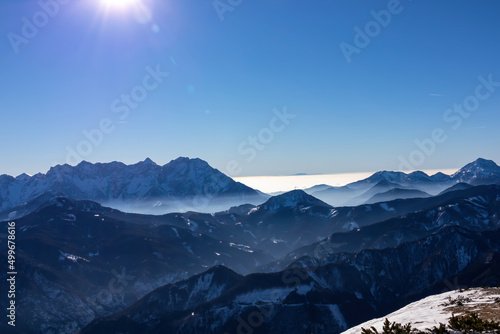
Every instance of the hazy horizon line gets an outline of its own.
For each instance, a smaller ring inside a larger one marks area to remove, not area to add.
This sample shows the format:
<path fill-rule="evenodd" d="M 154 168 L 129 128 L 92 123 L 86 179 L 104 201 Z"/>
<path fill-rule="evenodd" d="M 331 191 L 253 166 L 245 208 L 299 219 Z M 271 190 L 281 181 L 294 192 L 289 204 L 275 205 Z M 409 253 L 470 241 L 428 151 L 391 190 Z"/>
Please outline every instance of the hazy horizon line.
<path fill-rule="evenodd" d="M 324 174 L 289 175 L 251 176 L 233 177 L 235 181 L 242 183 L 254 189 L 267 193 L 285 192 L 297 189 L 306 189 L 318 185 L 327 185 L 337 187 L 344 186 L 350 183 L 365 179 L 377 172 L 373 172 L 338 173 Z M 421 171 L 430 176 L 440 172 L 449 175 L 451 175 L 460 169 L 458 168 L 454 169 L 429 169 L 409 171 L 399 171 L 407 174 L 416 171 Z"/>

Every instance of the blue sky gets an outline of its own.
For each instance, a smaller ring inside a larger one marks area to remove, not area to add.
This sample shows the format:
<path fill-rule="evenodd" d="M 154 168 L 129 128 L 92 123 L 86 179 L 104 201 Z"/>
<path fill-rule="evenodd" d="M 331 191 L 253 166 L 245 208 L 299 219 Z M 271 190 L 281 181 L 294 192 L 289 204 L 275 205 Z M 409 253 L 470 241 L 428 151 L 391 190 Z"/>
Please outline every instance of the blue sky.
<path fill-rule="evenodd" d="M 0 174 L 11 174 L 46 172 L 54 163 L 105 162 L 116 160 L 131 164 L 149 157 L 161 165 L 179 156 L 199 157 L 232 176 L 265 175 L 288 175 L 296 173 L 344 173 L 404 169 L 456 169 L 480 156 L 500 162 L 500 119 L 499 20 L 500 4 L 496 1 L 409 1 L 285 0 L 219 1 L 217 10 L 213 1 L 174 0 L 145 0 L 120 7 L 107 4 L 104 0 L 40 0 L 49 16 L 36 1 L 8 0 L 0 2 L 1 20 L 0 123 L 2 136 Z M 465 103 L 470 105 L 460 113 L 449 109 Z M 355 52 L 345 56 L 346 45 Z"/>

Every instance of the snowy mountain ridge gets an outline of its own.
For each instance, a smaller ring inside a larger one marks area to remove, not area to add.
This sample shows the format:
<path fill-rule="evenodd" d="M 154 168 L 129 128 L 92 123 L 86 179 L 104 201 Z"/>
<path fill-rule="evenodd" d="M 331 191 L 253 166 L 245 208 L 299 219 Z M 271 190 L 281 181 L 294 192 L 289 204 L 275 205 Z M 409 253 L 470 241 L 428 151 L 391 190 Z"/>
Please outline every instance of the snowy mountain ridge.
<path fill-rule="evenodd" d="M 401 185 L 409 185 L 417 183 L 441 182 L 446 181 L 463 182 L 475 185 L 483 184 L 483 180 L 494 176 L 500 179 L 500 167 L 494 161 L 481 158 L 480 158 L 466 165 L 450 176 L 440 172 L 431 176 L 421 171 L 417 171 L 409 173 L 390 171 L 383 171 L 377 172 L 368 178 L 354 183 L 350 186 L 354 186 L 359 182 L 377 183 L 383 180 L 393 183 L 397 183 Z"/>
<path fill-rule="evenodd" d="M 260 203 L 264 198 L 255 190 L 233 180 L 219 171 L 213 168 L 206 162 L 200 159 L 191 159 L 181 157 L 170 162 L 163 166 L 159 166 L 150 159 L 131 165 L 126 165 L 120 162 L 102 163 L 93 164 L 85 161 L 74 167 L 66 164 L 53 167 L 45 174 L 39 173 L 31 177 L 26 174 L 22 174 L 15 178 L 7 175 L 0 175 L 0 212 L 12 209 L 45 194 L 50 194 L 54 196 L 63 196 L 76 199 L 86 199 L 116 207 L 129 204 L 142 206 L 146 208 L 172 206 L 176 207 L 182 204 L 186 204 L 203 209 L 210 201 L 221 200 L 225 197 L 232 197 L 231 205 L 249 202 Z"/>

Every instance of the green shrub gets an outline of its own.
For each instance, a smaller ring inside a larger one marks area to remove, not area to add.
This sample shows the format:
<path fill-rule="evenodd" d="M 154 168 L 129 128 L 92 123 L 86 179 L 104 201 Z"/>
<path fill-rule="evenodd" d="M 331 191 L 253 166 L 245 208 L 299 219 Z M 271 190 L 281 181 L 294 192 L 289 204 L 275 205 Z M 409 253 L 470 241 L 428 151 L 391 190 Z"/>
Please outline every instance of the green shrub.
<path fill-rule="evenodd" d="M 498 322 L 482 320 L 475 312 L 467 315 L 456 317 L 453 315 L 449 321 L 449 328 L 457 332 L 464 333 L 496 333 L 500 334 L 500 323 Z M 420 331 L 414 328 L 412 328 L 411 323 L 404 325 L 394 322 L 391 323 L 386 317 L 381 333 L 373 326 L 369 329 L 361 328 L 361 334 L 449 334 L 446 324 L 439 323 L 439 327 L 435 326 L 431 329 L 426 329 L 426 331 Z"/>
<path fill-rule="evenodd" d="M 482 320 L 476 313 L 472 313 L 467 315 L 458 317 L 452 316 L 449 321 L 449 325 L 451 329 L 462 332 L 466 333 L 477 332 L 490 332 L 500 333 L 500 323 L 492 321 L 488 321 Z"/>
<path fill-rule="evenodd" d="M 414 329 L 412 329 L 411 324 L 411 323 L 404 325 L 394 322 L 392 323 L 386 318 L 383 326 L 382 333 L 379 333 L 377 329 L 375 327 L 371 327 L 371 329 L 368 329 L 362 328 L 362 334 L 410 334 L 417 333 L 419 332 Z"/>
<path fill-rule="evenodd" d="M 427 329 L 427 332 L 433 334 L 447 334 L 450 332 L 446 329 L 446 325 L 440 322 L 439 327 L 434 326 L 432 329 Z"/>

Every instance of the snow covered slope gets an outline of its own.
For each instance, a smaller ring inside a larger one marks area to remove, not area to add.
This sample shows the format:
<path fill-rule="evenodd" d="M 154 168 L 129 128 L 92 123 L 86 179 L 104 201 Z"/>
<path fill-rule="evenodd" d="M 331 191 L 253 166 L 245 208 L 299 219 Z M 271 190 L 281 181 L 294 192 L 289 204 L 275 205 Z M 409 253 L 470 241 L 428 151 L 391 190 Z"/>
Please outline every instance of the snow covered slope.
<path fill-rule="evenodd" d="M 421 330 L 425 330 L 429 328 L 438 327 L 440 323 L 447 324 L 449 319 L 452 315 L 460 316 L 470 312 L 478 313 L 483 320 L 490 320 L 499 321 L 500 317 L 500 288 L 476 288 L 464 290 L 455 290 L 436 295 L 430 296 L 419 301 L 412 303 L 401 309 L 381 318 L 371 320 L 347 330 L 342 334 L 356 334 L 361 333 L 362 328 L 368 329 L 374 326 L 380 333 L 386 318 L 390 321 L 404 324 L 411 323 L 413 327 Z"/>

